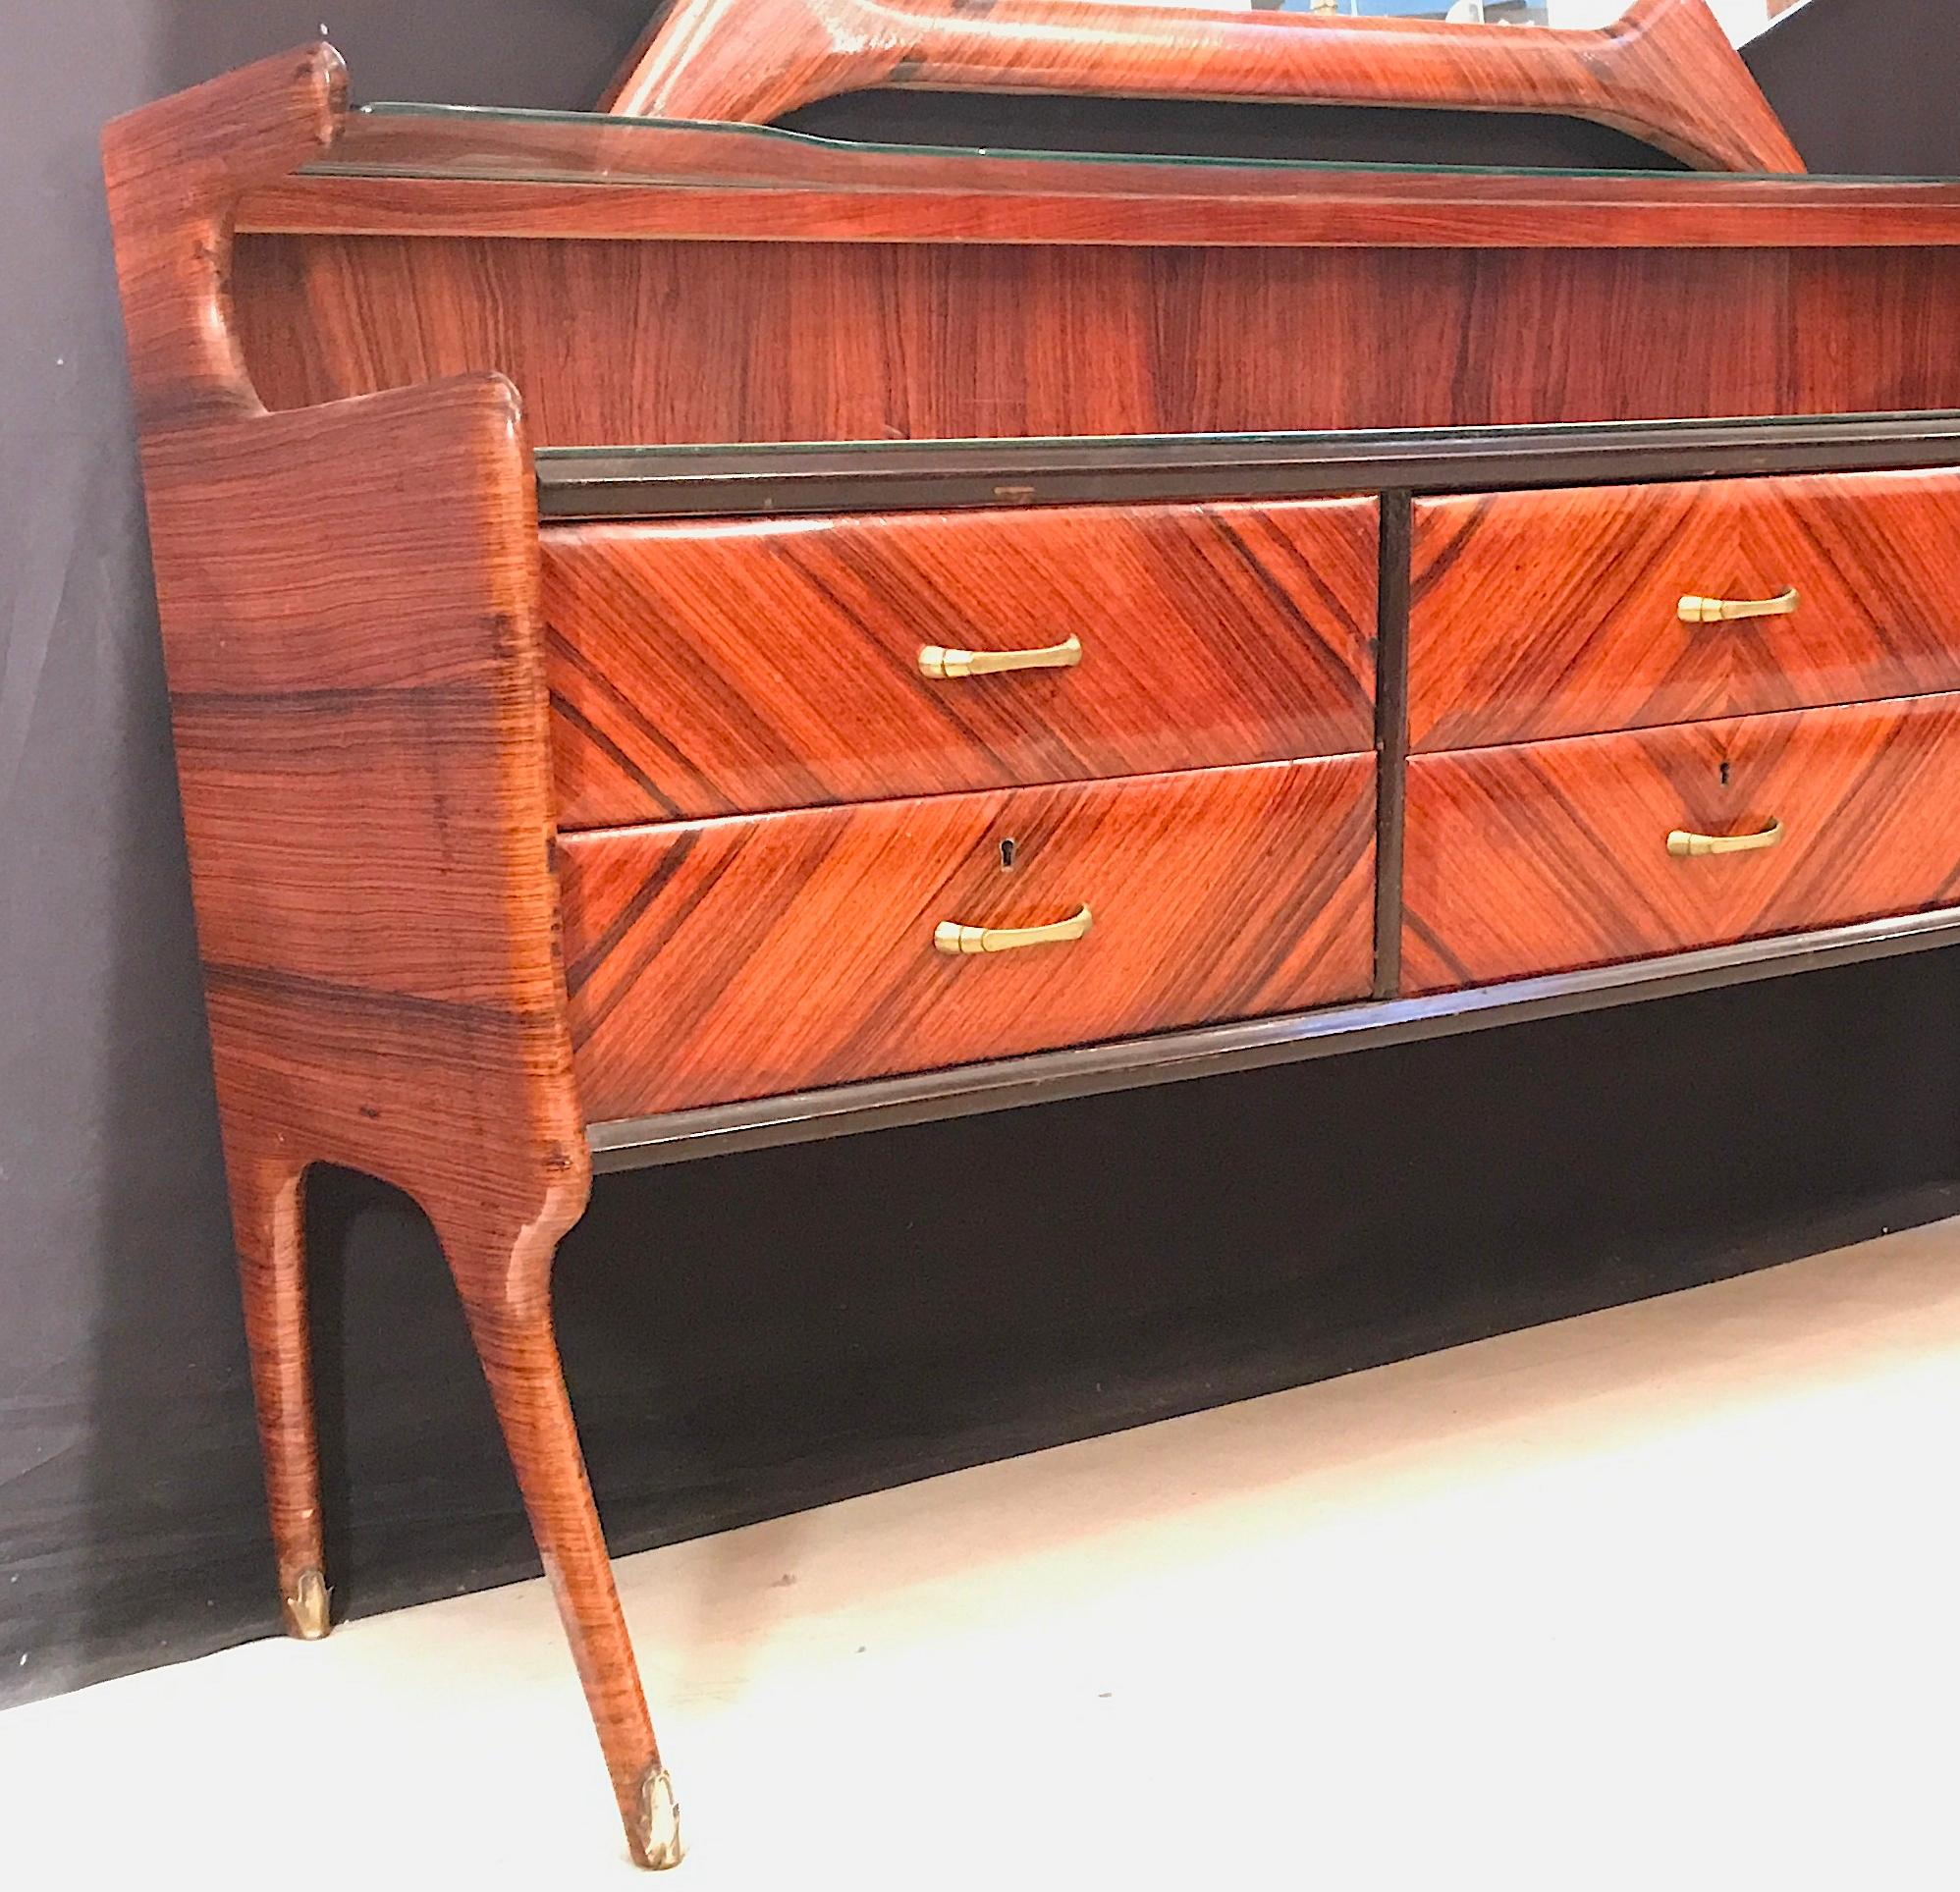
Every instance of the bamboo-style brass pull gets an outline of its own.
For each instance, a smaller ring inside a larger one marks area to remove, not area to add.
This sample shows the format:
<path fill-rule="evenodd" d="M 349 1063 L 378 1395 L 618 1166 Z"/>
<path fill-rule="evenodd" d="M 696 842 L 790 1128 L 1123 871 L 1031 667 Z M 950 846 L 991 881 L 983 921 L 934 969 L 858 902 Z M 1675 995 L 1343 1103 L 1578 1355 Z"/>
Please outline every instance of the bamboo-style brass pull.
<path fill-rule="evenodd" d="M 1025 670 L 1070 668 L 1081 664 L 1084 649 L 1075 635 L 1059 644 L 1026 650 L 990 652 L 929 646 L 920 649 L 917 661 L 921 674 L 930 678 L 944 679 Z"/>
<path fill-rule="evenodd" d="M 1796 614 L 1801 599 L 1798 590 L 1792 586 L 1773 598 L 1763 600 L 1729 600 L 1690 595 L 1683 596 L 1679 601 L 1678 614 L 1681 621 L 1690 623 L 1709 623 Z"/>
<path fill-rule="evenodd" d="M 1774 819 L 1761 832 L 1739 836 L 1712 836 L 1675 830 L 1667 837 L 1667 852 L 1677 858 L 1705 857 L 1765 850 L 1778 845 L 1784 838 L 1784 827 L 1779 819 Z"/>
<path fill-rule="evenodd" d="M 949 956 L 1000 952 L 1046 945 L 1069 943 L 1083 938 L 1092 928 L 1092 911 L 1086 904 L 1071 918 L 1045 926 L 1022 928 L 991 928 L 968 926 L 949 921 L 939 923 L 934 932 L 934 947 Z"/>

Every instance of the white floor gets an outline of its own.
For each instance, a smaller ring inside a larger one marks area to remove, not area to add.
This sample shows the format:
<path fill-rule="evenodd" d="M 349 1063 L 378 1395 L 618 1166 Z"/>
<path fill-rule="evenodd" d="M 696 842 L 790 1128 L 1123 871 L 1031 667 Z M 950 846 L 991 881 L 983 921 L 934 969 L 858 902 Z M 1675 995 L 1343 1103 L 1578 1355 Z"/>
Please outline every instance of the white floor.
<path fill-rule="evenodd" d="M 1952 1888 L 1960 1876 L 1960 1223 L 1947 1223 L 1721 1285 L 895 1491 L 622 1562 L 618 1570 L 691 1841 L 675 1892 L 774 1887 L 1153 1887 Z M 269 1642 L 0 1715 L 0 1853 L 12 1886 L 386 1887 L 632 1887 L 597 1756 L 541 1583 L 345 1626 L 319 1647 Z"/>

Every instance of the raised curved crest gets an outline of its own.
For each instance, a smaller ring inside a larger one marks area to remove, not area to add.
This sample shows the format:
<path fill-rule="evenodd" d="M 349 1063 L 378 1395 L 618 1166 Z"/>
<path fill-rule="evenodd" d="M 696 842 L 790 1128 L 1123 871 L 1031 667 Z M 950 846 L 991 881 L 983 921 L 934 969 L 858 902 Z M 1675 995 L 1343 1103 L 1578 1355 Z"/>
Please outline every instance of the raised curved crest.
<path fill-rule="evenodd" d="M 674 0 L 639 43 L 600 103 L 603 110 L 632 116 L 765 123 L 826 98 L 870 88 L 1216 99 L 1326 105 L 1385 105 L 1565 116 L 1604 124 L 1659 147 L 1698 170 L 1799 173 L 1804 163 L 1705 0 L 1636 0 L 1612 26 L 1590 30 L 1132 5 L 1115 0 Z"/>

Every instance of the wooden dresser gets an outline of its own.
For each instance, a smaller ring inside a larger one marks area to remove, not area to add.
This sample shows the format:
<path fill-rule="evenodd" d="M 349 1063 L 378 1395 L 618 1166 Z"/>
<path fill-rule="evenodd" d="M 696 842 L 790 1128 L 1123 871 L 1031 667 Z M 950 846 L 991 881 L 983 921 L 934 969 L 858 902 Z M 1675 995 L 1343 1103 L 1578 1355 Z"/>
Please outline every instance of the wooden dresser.
<path fill-rule="evenodd" d="M 316 1162 L 370 1170 L 423 1205 L 453 1266 L 639 1862 L 679 1858 L 678 1820 L 620 1615 L 551 1331 L 551 1256 L 598 1171 L 1207 1074 L 1960 941 L 1960 185 L 1776 177 L 1388 171 L 852 148 L 753 129 L 344 105 L 340 61 L 319 47 L 244 71 L 117 122 L 105 139 L 213 1042 L 285 1610 L 296 1634 L 327 1631 L 300 1229 L 301 1176 Z"/>

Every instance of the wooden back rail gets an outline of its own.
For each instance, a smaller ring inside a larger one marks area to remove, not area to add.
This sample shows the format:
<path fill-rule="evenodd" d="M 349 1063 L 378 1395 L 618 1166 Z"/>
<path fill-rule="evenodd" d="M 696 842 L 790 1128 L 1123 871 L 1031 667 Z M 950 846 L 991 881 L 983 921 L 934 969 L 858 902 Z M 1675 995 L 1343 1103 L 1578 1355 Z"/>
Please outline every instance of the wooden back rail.
<path fill-rule="evenodd" d="M 870 87 L 1249 100 L 1331 105 L 1373 104 L 1558 115 L 1601 123 L 1649 142 L 1700 170 L 1802 171 L 1802 160 L 1705 0 L 1637 0 L 1608 27 L 1581 30 L 1274 14 L 1058 0 L 676 0 L 653 25 L 605 94 L 601 109 L 625 115 L 767 123 L 808 103 Z"/>
<path fill-rule="evenodd" d="M 362 1168 L 409 1192 L 432 1218 L 459 1288 L 604 1747 L 632 1854 L 645 1865 L 679 1858 L 678 1825 L 621 1614 L 558 1361 L 548 1292 L 555 1242 L 584 1210 L 591 1168 L 573 1079 L 559 947 L 531 460 L 516 388 L 485 371 L 283 413 L 267 412 L 247 375 L 233 330 L 228 287 L 232 206 L 239 192 L 326 149 L 345 112 L 344 67 L 329 46 L 254 65 L 112 123 L 102 140 L 136 406 L 203 973 L 281 1585 L 289 1629 L 310 1638 L 328 1627 L 300 1220 L 302 1175 L 316 1162 Z"/>

